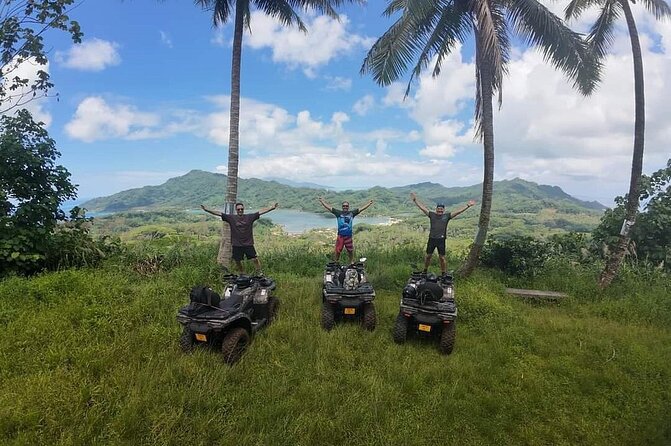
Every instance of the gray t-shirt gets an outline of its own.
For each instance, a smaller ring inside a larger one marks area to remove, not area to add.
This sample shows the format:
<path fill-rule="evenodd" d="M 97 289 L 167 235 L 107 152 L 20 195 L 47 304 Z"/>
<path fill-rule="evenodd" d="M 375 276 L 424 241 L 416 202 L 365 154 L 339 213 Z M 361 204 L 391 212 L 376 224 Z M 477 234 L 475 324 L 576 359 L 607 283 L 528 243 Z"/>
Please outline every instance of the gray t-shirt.
<path fill-rule="evenodd" d="M 231 230 L 231 245 L 237 247 L 252 246 L 254 245 L 253 234 L 253 222 L 261 217 L 258 211 L 252 214 L 244 214 L 240 216 L 232 214 L 222 214 L 221 216 L 222 220 L 228 222 Z"/>
<path fill-rule="evenodd" d="M 429 211 L 430 229 L 429 238 L 442 239 L 446 239 L 446 231 L 448 223 L 451 218 L 450 212 L 447 211 L 440 216 L 433 211 Z"/>

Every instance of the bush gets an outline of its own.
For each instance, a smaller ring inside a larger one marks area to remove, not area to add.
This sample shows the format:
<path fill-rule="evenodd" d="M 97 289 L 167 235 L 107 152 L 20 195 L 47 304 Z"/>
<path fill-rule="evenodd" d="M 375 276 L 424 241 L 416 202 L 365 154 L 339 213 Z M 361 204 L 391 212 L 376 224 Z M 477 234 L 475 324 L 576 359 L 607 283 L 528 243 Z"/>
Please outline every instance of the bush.
<path fill-rule="evenodd" d="M 488 240 L 482 251 L 480 259 L 483 265 L 499 269 L 507 274 L 517 276 L 534 276 L 540 271 L 551 253 L 550 247 L 545 242 L 537 240 L 528 236 L 513 236 L 509 237 L 493 237 Z"/>

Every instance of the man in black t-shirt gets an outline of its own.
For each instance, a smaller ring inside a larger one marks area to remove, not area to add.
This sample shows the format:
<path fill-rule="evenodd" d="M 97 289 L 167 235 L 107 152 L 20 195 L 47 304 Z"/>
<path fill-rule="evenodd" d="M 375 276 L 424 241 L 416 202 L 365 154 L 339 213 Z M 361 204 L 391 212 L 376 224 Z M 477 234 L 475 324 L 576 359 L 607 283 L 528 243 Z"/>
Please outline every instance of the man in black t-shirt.
<path fill-rule="evenodd" d="M 445 247 L 446 231 L 449 220 L 453 219 L 475 204 L 475 200 L 470 200 L 465 207 L 457 211 L 445 213 L 445 206 L 441 203 L 437 203 L 435 212 L 429 210 L 424 204 L 417 200 L 416 194 L 413 191 L 410 195 L 412 200 L 424 214 L 428 216 L 430 220 L 430 225 L 429 238 L 427 243 L 424 272 L 428 270 L 434 250 L 438 250 L 441 272 L 442 275 L 446 274 Z"/>
<path fill-rule="evenodd" d="M 261 266 L 254 247 L 253 230 L 253 222 L 257 220 L 260 216 L 277 208 L 278 203 L 251 214 L 244 214 L 244 204 L 240 202 L 235 204 L 235 214 L 226 214 L 208 209 L 203 204 L 201 207 L 204 211 L 216 216 L 218 216 L 229 224 L 231 232 L 232 257 L 235 262 L 237 269 L 241 274 L 245 272 L 241 261 L 245 258 L 253 260 L 257 272 L 261 270 Z"/>

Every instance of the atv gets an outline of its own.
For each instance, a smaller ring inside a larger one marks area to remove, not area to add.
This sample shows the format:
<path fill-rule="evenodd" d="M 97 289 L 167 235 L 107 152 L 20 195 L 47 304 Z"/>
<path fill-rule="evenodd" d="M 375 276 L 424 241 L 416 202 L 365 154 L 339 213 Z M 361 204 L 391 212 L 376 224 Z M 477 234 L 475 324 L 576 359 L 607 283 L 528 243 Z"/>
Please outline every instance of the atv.
<path fill-rule="evenodd" d="M 176 320 L 184 326 L 180 339 L 180 347 L 185 352 L 190 353 L 199 345 L 206 345 L 220 348 L 226 363 L 233 364 L 242 356 L 250 341 L 251 336 L 260 329 L 268 325 L 276 318 L 279 304 L 279 299 L 273 295 L 276 285 L 272 279 L 264 276 L 230 275 L 224 277 L 227 283 L 224 292 L 224 298 L 205 285 L 192 288 L 190 295 L 190 303 L 179 310 Z"/>
<path fill-rule="evenodd" d="M 393 331 L 393 338 L 396 343 L 404 343 L 409 332 L 418 333 L 424 335 L 435 335 L 440 337 L 440 352 L 449 355 L 453 351 L 456 335 L 456 327 L 457 309 L 454 297 L 454 282 L 451 274 L 446 274 L 439 277 L 432 273 L 420 272 L 413 272 L 403 289 L 399 313 L 397 317 Z"/>
<path fill-rule="evenodd" d="M 323 278 L 321 324 L 324 329 L 328 331 L 332 329 L 337 321 L 344 319 L 359 319 L 364 329 L 371 331 L 375 329 L 376 323 L 376 313 L 373 301 L 375 297 L 375 291 L 367 279 L 365 271 L 365 257 L 356 262 L 346 266 L 332 261 L 326 265 Z"/>

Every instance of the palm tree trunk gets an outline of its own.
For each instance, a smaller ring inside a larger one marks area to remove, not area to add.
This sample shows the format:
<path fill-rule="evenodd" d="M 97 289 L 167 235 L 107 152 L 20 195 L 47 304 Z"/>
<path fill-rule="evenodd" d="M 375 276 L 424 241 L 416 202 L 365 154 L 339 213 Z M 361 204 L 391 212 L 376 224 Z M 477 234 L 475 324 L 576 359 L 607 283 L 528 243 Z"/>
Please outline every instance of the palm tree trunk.
<path fill-rule="evenodd" d="M 618 241 L 617 245 L 609 259 L 599 279 L 599 286 L 603 289 L 609 285 L 617 274 L 620 268 L 630 242 L 630 230 L 634 225 L 639 206 L 640 192 L 640 180 L 642 172 L 644 149 L 645 114 L 644 80 L 643 75 L 643 66 L 641 50 L 637 29 L 628 0 L 621 0 L 628 28 L 631 43 L 634 69 L 635 116 L 634 139 L 634 144 L 629 191 L 627 196 L 626 215 Z"/>
<path fill-rule="evenodd" d="M 228 170 L 225 212 L 233 213 L 233 208 L 237 198 L 239 151 L 239 120 L 240 98 L 241 60 L 242 46 L 244 9 L 241 5 L 241 0 L 236 1 L 231 77 L 231 92 L 229 134 Z M 230 236 L 230 227 L 226 222 L 222 222 L 222 234 L 217 261 L 220 265 L 229 268 L 232 251 Z"/>
<path fill-rule="evenodd" d="M 480 101 L 482 109 L 482 134 L 484 161 L 483 184 L 480 213 L 477 233 L 466 260 L 457 273 L 464 277 L 471 274 L 477 265 L 480 253 L 485 243 L 490 219 L 493 189 L 494 155 L 493 105 L 493 89 L 492 85 L 493 73 L 490 63 L 482 58 L 476 42 L 476 62 L 479 66 Z M 478 36 L 476 32 L 476 41 Z"/>

